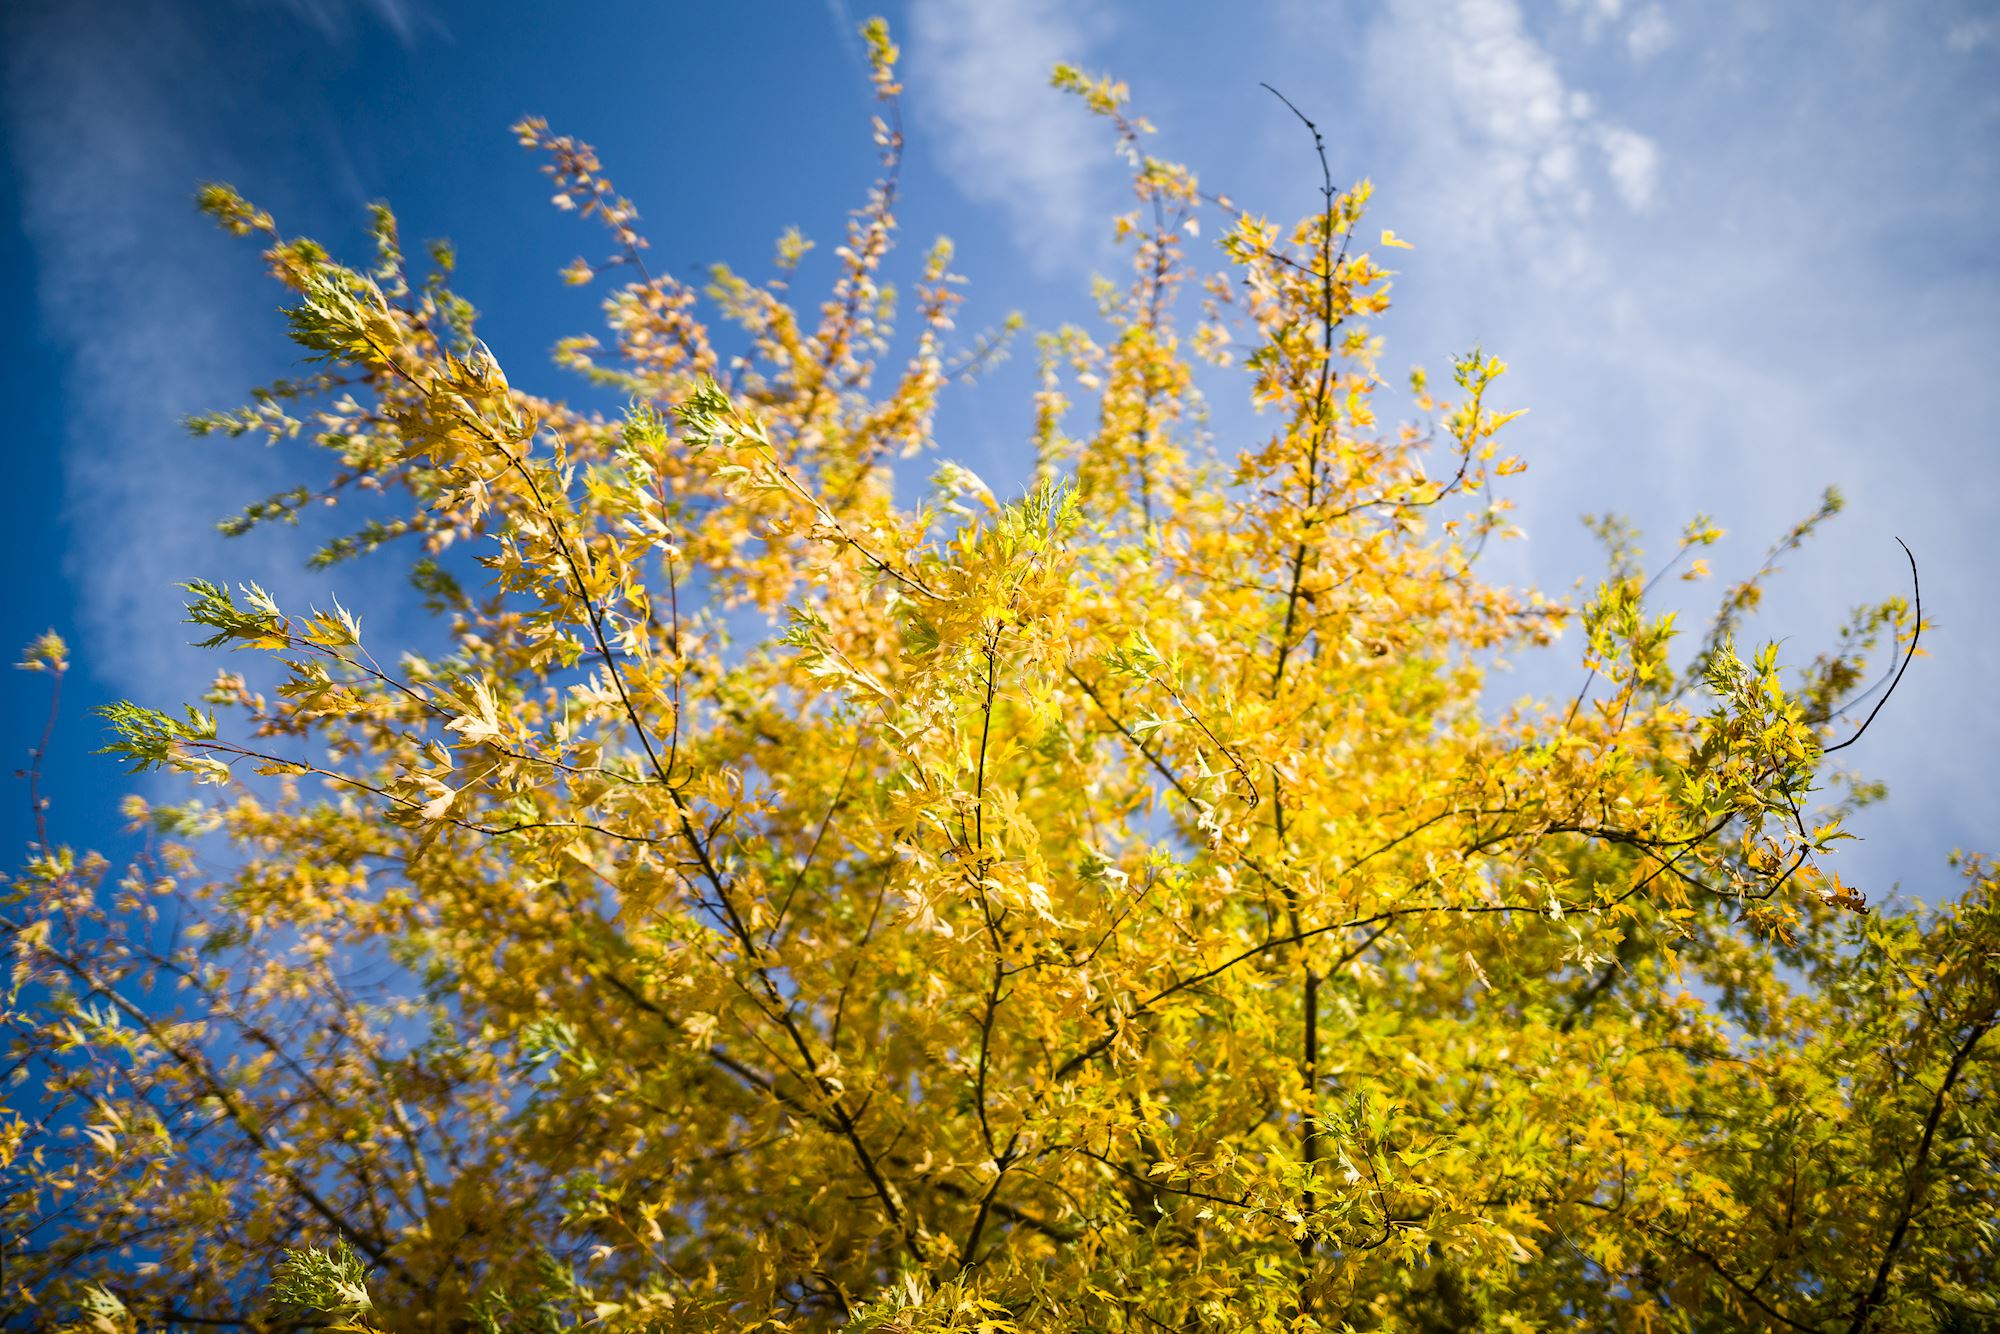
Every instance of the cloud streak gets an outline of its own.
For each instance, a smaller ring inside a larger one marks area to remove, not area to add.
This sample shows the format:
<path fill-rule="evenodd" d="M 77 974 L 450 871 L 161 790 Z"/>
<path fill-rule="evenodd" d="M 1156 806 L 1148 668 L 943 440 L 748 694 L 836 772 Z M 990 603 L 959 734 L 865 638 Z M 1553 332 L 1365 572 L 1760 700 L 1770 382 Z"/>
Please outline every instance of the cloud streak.
<path fill-rule="evenodd" d="M 33 252 L 40 327 L 64 351 L 63 438 L 49 444 L 62 455 L 64 559 L 85 661 L 100 682 L 121 693 L 155 702 L 197 698 L 216 669 L 213 657 L 188 647 L 177 581 L 226 570 L 305 597 L 301 575 L 307 544 L 289 529 L 226 546 L 215 521 L 286 483 L 282 455 L 249 445 L 190 441 L 180 423 L 185 414 L 240 402 L 264 361 L 246 346 L 246 333 L 268 321 L 269 295 L 253 291 L 254 267 L 233 262 L 192 210 L 195 185 L 226 166 L 223 149 L 200 132 L 202 101 L 190 96 L 186 71 L 202 69 L 209 55 L 171 7 L 130 5 L 96 23 L 78 23 L 67 5 L 12 9 L 6 19 L 4 121 L 22 212 L 20 224 Z"/>
<path fill-rule="evenodd" d="M 357 13 L 369 14 L 386 27 L 407 47 L 414 44 L 421 17 L 419 9 L 407 0 L 282 0 L 283 7 L 297 19 L 313 27 L 327 37 L 345 37 L 348 33 Z"/>
<path fill-rule="evenodd" d="M 1394 110 L 1410 148 L 1421 158 L 1427 207 L 1449 217 L 1462 240 L 1495 240 L 1508 233 L 1544 252 L 1560 253 L 1577 239 L 1577 225 L 1594 208 L 1600 184 L 1607 184 L 1626 209 L 1642 212 L 1654 202 L 1660 168 L 1660 149 L 1650 137 L 1601 115 L 1590 96 L 1566 83 L 1551 52 L 1531 35 L 1514 0 L 1396 0 L 1369 36 L 1371 94 Z M 1596 24 L 1619 17 L 1620 5 L 1599 0 L 1586 14 Z"/>
<path fill-rule="evenodd" d="M 945 131 L 937 154 L 947 175 L 966 197 L 1001 213 L 1022 256 L 1041 273 L 1065 270 L 1101 249 L 1092 234 L 1107 213 L 1109 135 L 1073 103 L 1049 90 L 1049 73 L 1055 63 L 1083 61 L 1106 25 L 1096 7 L 1053 0 L 928 0 L 912 9 L 911 92 L 931 124 Z"/>

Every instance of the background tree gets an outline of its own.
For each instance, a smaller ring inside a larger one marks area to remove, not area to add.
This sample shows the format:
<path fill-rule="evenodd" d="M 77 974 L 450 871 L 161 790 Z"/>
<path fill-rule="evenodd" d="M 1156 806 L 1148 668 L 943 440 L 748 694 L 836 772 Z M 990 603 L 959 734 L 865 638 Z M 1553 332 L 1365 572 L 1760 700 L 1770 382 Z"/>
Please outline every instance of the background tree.
<path fill-rule="evenodd" d="M 320 559 L 408 557 L 450 651 L 379 655 L 346 609 L 286 611 L 256 588 L 190 583 L 190 621 L 277 664 L 272 688 L 224 671 L 202 710 L 108 709 L 122 755 L 208 783 L 199 802 L 131 808 L 153 841 L 122 875 L 43 836 L 3 910 L 10 946 L 5 1303 L 16 1323 L 132 1327 L 975 1329 L 1969 1328 L 1992 1316 L 1996 883 L 1975 860 L 1962 899 L 1932 913 L 1871 914 L 1825 863 L 1846 808 L 1872 794 L 1830 769 L 1894 686 L 1861 689 L 1870 653 L 1908 667 L 1922 611 L 1896 597 L 1870 607 L 1794 680 L 1733 640 L 1776 561 L 1837 508 L 1837 498 L 1783 539 L 1682 663 L 1654 583 L 1718 533 L 1700 518 L 1650 579 L 1629 533 L 1606 520 L 1611 572 L 1580 610 L 1486 581 L 1479 558 L 1507 528 L 1494 357 L 1459 358 L 1448 394 L 1412 378 L 1413 424 L 1381 425 L 1378 316 L 1390 279 L 1360 237 L 1368 190 L 1320 174 L 1322 206 L 1290 230 L 1244 214 L 1154 156 L 1119 84 L 1059 68 L 1054 81 L 1104 117 L 1134 169 L 1133 280 L 1101 289 L 1103 328 L 1043 335 L 1031 483 L 1011 501 L 947 462 L 916 507 L 895 503 L 893 462 L 928 447 L 938 394 L 998 351 L 1006 329 L 953 358 L 951 247 L 923 257 L 910 354 L 886 371 L 899 137 L 894 45 L 868 25 L 884 173 L 836 253 L 836 281 L 815 312 L 787 299 L 806 241 L 788 234 L 767 283 L 716 270 L 702 292 L 648 266 L 636 215 L 587 146 L 524 121 L 565 206 L 611 230 L 613 253 L 566 276 L 625 270 L 605 304 L 610 340 L 566 340 L 557 360 L 631 405 L 608 415 L 516 390 L 481 342 L 442 248 L 415 274 L 384 208 L 367 268 L 347 267 L 220 185 L 201 202 L 228 231 L 260 240 L 315 370 L 195 429 L 316 439 L 334 470 L 231 521 L 238 530 L 367 492 L 383 509 Z M 1495 656 L 1546 644 L 1576 622 L 1585 664 L 1576 694 L 1495 709 L 1482 696 Z M 1246 377 L 1266 433 L 1239 448 L 1205 438 L 1195 361 Z M 1188 252 L 1207 218 L 1225 268 L 1203 278 Z M 60 676 L 66 658 L 51 638 L 28 661 Z"/>

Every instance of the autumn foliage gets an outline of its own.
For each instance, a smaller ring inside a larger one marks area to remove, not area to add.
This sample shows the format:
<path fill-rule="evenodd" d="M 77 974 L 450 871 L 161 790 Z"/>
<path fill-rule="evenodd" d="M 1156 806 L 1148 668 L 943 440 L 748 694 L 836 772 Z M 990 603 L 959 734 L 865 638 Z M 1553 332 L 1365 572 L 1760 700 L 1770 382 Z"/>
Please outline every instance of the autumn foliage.
<path fill-rule="evenodd" d="M 413 268 L 381 208 L 373 259 L 351 268 L 220 186 L 201 201 L 222 226 L 259 244 L 313 368 L 197 431 L 317 441 L 327 473 L 230 521 L 242 531 L 336 498 L 366 517 L 321 558 L 405 562 L 448 647 L 427 657 L 372 640 L 345 608 L 286 609 L 252 586 L 191 582 L 190 620 L 229 660 L 200 707 L 108 709 L 124 757 L 199 780 L 187 804 L 130 804 L 148 848 L 119 871 L 46 833 L 5 898 L 9 1110 L 0 1113 L 2 1308 L 19 1326 L 554 1330 L 1975 1329 L 1994 1319 L 1998 885 L 1981 862 L 1936 910 L 1875 912 L 1832 869 L 1844 812 L 1872 793 L 1829 758 L 1868 723 L 1919 632 L 1918 608 L 1891 597 L 1797 670 L 1736 639 L 1771 565 L 1732 589 L 1708 632 L 1680 637 L 1629 534 L 1608 521 L 1609 573 L 1578 605 L 1488 581 L 1481 556 L 1509 537 L 1499 360 L 1475 351 L 1392 408 L 1371 319 L 1387 307 L 1394 234 L 1363 235 L 1368 186 L 1337 187 L 1296 226 L 1251 217 L 1155 156 L 1119 85 L 1058 69 L 1131 162 L 1130 281 L 1101 289 L 1102 324 L 1039 334 L 1031 476 L 1003 496 L 951 461 L 899 502 L 896 464 L 930 448 L 939 395 L 998 356 L 1012 329 L 961 343 L 950 245 L 915 263 L 911 329 L 890 332 L 899 130 L 894 46 L 870 25 L 884 177 L 851 220 L 822 303 L 793 301 L 806 241 L 788 234 L 768 282 L 717 269 L 697 287 L 651 267 L 638 218 L 588 146 L 524 121 L 564 207 L 610 231 L 609 255 L 565 276 L 605 284 L 607 333 L 557 347 L 598 411 L 517 389 L 476 335 L 445 250 Z M 1579 664 L 1561 696 L 1496 707 L 1484 690 L 1495 659 L 1549 647 Z M 1259 438 L 1209 440 L 1202 392 L 1252 398 Z M 1697 519 L 1667 567 L 1718 536 Z M 53 639 L 30 662 L 61 673 Z"/>

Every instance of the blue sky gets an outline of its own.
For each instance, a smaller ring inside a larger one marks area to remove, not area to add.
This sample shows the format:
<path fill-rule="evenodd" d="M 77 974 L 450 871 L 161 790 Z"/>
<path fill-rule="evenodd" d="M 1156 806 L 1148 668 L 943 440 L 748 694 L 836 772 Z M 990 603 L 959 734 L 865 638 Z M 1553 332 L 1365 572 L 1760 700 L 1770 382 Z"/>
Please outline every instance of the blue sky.
<path fill-rule="evenodd" d="M 1838 483 L 1851 507 L 1823 539 L 1795 557 L 1755 630 L 1811 655 L 1852 605 L 1901 588 L 1900 534 L 1922 561 L 1931 652 L 1851 760 L 1892 787 L 1842 871 L 1868 893 L 1941 891 L 1950 848 L 2000 845 L 1991 757 L 2000 750 L 1994 528 L 2000 517 L 2000 93 L 2000 8 L 1991 4 L 1606 0 L 1383 0 L 1379 3 L 924 0 L 883 7 L 905 45 L 909 151 L 901 216 L 908 257 L 944 231 L 971 279 L 967 332 L 1020 308 L 1036 328 L 1087 317 L 1090 274 L 1122 270 L 1104 220 L 1122 205 L 1122 172 L 1101 126 L 1044 86 L 1057 58 L 1117 73 L 1161 132 L 1153 146 L 1252 208 L 1288 219 L 1313 207 L 1315 170 L 1297 126 L 1257 84 L 1273 82 L 1326 128 L 1336 176 L 1377 182 L 1374 225 L 1407 236 L 1384 368 L 1437 367 L 1476 341 L 1510 361 L 1527 540 L 1500 552 L 1493 573 L 1563 591 L 1600 568 L 1577 516 L 1609 508 L 1638 519 L 1661 549 L 1696 510 L 1730 530 L 1713 561 L 1723 581 L 1754 568 L 1768 540 Z M 181 414 L 226 405 L 292 367 L 276 299 L 248 247 L 213 232 L 190 207 L 198 180 L 230 179 L 292 231 L 357 253 L 365 201 L 389 199 L 411 239 L 449 235 L 461 248 L 460 284 L 515 382 L 568 393 L 545 354 L 558 336 L 596 327 L 596 294 L 563 288 L 555 270 L 600 240 L 549 205 L 542 177 L 505 128 L 527 112 L 594 143 L 643 215 L 657 262 L 691 277 L 718 258 L 758 274 L 787 224 L 830 245 L 873 174 L 867 94 L 851 24 L 875 10 L 837 0 L 555 6 L 449 0 L 13 2 L 0 8 L 6 227 L 0 238 L 7 435 L 5 648 L 55 625 L 79 653 L 50 779 L 65 839 L 105 842 L 119 788 L 84 706 L 120 694 L 161 705 L 197 694 L 215 664 L 186 646 L 172 584 L 189 576 L 255 578 L 294 602 L 340 596 L 385 647 L 419 631 L 396 616 L 405 595 L 387 569 L 303 570 L 310 534 L 277 532 L 225 543 L 212 523 L 296 474 L 298 455 L 184 438 Z M 1001 485 L 1020 475 L 1029 416 L 1025 358 L 952 401 L 939 448 Z M 11 672 L 0 715 L 17 755 L 39 728 L 43 681 Z M 1574 682 L 1567 655 L 1521 666 L 1521 686 Z M 1215 425 L 1225 439 L 1250 419 L 1218 393 Z M 25 796 L 2 806 L 17 850 L 27 833 Z"/>

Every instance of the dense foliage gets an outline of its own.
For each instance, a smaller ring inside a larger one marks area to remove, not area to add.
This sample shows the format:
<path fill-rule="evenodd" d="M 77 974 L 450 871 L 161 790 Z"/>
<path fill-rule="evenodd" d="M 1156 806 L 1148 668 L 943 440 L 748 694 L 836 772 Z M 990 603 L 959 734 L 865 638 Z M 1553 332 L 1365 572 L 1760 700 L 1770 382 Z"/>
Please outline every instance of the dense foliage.
<path fill-rule="evenodd" d="M 0 1113 L 2 1308 L 17 1325 L 455 1330 L 652 1329 L 1971 1329 L 1994 1319 L 1998 885 L 1971 860 L 1962 896 L 1930 912 L 1872 912 L 1827 864 L 1846 810 L 1872 793 L 1832 767 L 1914 651 L 1920 610 L 1885 600 L 1797 673 L 1735 639 L 1774 563 L 1731 590 L 1712 629 L 1684 647 L 1629 534 L 1604 523 L 1612 569 L 1580 608 L 1487 581 L 1481 554 L 1508 535 L 1495 358 L 1462 357 L 1445 391 L 1413 378 L 1411 425 L 1377 422 L 1387 272 L 1361 238 L 1365 183 L 1286 228 L 1246 214 L 1151 155 L 1120 86 L 1062 68 L 1055 80 L 1103 118 L 1133 167 L 1132 281 L 1100 287 L 1101 327 L 1040 335 L 1032 478 L 1009 500 L 949 462 L 917 505 L 896 502 L 893 463 L 929 447 L 939 393 L 999 354 L 1006 328 L 954 356 L 951 247 L 922 258 L 912 331 L 893 344 L 887 279 L 900 152 L 893 45 L 870 25 L 885 175 L 850 225 L 823 304 L 789 301 L 807 242 L 788 234 L 767 283 L 717 269 L 700 291 L 649 267 L 636 216 L 587 146 L 525 121 L 519 137 L 549 156 L 558 204 L 611 229 L 615 252 L 568 279 L 624 278 L 605 300 L 609 339 L 568 339 L 556 359 L 631 408 L 602 414 L 512 388 L 450 285 L 450 253 L 413 273 L 382 209 L 371 263 L 348 268 L 221 186 L 202 201 L 227 230 L 259 241 L 316 368 L 197 431 L 318 441 L 333 471 L 230 522 L 240 530 L 349 497 L 374 507 L 323 559 L 405 560 L 449 647 L 425 657 L 370 642 L 347 610 L 285 610 L 256 588 L 191 583 L 190 616 L 210 644 L 259 654 L 265 667 L 220 675 L 204 709 L 112 708 L 118 751 L 209 784 L 187 805 L 130 804 L 148 850 L 123 871 L 42 838 L 5 900 L 9 1111 Z M 1482 694 L 1495 657 L 1559 641 L 1581 657 L 1573 694 L 1498 708 Z M 1197 384 L 1247 386 L 1264 433 L 1242 448 L 1208 439 Z M 1700 519 L 1667 565 L 1694 577 L 1717 530 Z M 1191 255 L 1204 227 L 1220 233 L 1218 274 Z M 65 650 L 46 639 L 28 664 L 60 674 Z"/>

